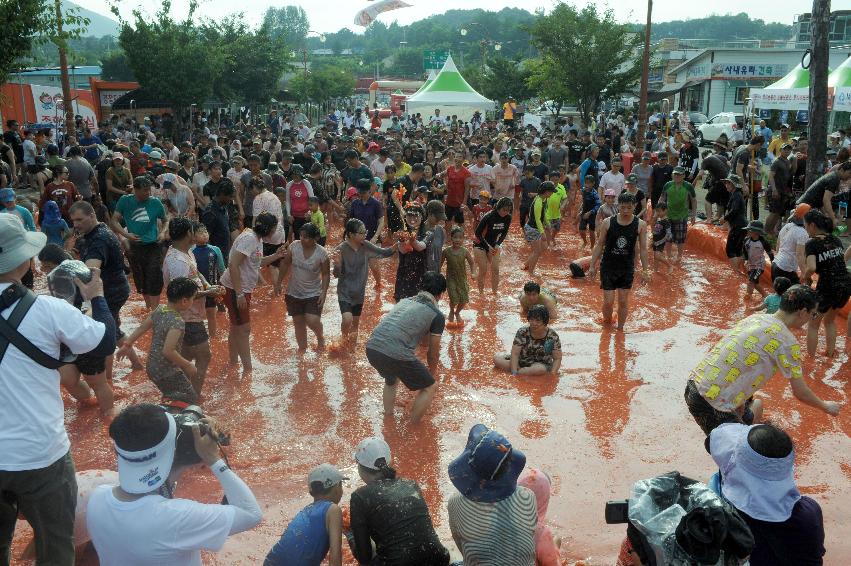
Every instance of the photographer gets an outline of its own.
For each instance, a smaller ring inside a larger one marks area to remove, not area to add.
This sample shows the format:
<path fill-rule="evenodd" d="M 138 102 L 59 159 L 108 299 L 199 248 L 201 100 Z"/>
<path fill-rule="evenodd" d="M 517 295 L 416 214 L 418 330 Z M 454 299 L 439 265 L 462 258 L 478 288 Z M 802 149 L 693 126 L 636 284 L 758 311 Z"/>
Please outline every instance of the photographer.
<path fill-rule="evenodd" d="M 21 285 L 21 279 L 30 269 L 33 259 L 46 244 L 46 236 L 41 233 L 25 231 L 20 221 L 11 215 L 0 215 L 0 310 L 4 332 L 13 335 L 11 342 L 0 333 L 0 373 L 3 377 L 3 385 L 0 389 L 0 525 L 0 563 L 9 564 L 10 548 L 19 512 L 25 516 L 34 529 L 37 560 L 39 564 L 70 565 L 74 563 L 73 531 L 77 492 L 74 465 L 69 451 L 70 443 L 64 427 L 64 407 L 60 390 L 60 377 L 57 369 L 64 363 L 57 360 L 62 344 L 75 354 L 88 353 L 95 356 L 109 356 L 115 349 L 115 325 L 103 296 L 103 286 L 96 268 L 89 283 L 76 282 L 84 299 L 92 301 L 92 319 L 64 300 L 47 296 L 33 296 Z"/>
<path fill-rule="evenodd" d="M 156 564 L 175 566 L 201 565 L 200 550 L 219 551 L 228 536 L 254 528 L 262 519 L 261 510 L 251 490 L 228 466 L 220 455 L 218 441 L 221 436 L 211 419 L 205 418 L 191 427 L 195 454 L 184 455 L 180 435 L 189 434 L 184 420 L 179 426 L 176 417 L 158 405 L 140 404 L 125 408 L 108 428 L 118 457 L 119 486 L 100 486 L 91 496 L 87 510 L 87 526 L 102 566 Z M 186 466 L 187 456 L 198 458 L 211 469 L 223 488 L 228 504 L 206 504 L 184 499 L 172 499 L 175 483 Z"/>

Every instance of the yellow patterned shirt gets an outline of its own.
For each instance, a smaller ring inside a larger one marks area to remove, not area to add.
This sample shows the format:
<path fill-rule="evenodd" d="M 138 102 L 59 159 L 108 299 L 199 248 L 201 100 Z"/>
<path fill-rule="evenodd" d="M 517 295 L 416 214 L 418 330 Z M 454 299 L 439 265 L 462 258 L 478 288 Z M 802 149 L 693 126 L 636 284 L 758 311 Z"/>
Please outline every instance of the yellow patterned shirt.
<path fill-rule="evenodd" d="M 691 373 L 691 377 L 696 383 L 699 392 L 713 408 L 720 411 L 731 412 L 740 406 L 758 390 L 778 371 L 787 378 L 798 379 L 802 377 L 801 349 L 796 339 L 785 325 L 773 315 L 762 313 L 750 316 L 741 321 L 719 341 Z"/>

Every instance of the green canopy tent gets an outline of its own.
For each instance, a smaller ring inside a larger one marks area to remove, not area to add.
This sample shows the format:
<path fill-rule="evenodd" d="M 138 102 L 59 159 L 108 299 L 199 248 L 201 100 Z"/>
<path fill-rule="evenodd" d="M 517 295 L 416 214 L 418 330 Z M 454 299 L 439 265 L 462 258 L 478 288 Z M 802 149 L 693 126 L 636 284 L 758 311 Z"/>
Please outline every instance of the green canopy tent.
<path fill-rule="evenodd" d="M 769 110 L 807 110 L 809 106 L 809 70 L 804 68 L 799 64 L 784 77 L 762 89 L 751 89 L 750 94 L 754 108 Z"/>
<path fill-rule="evenodd" d="M 426 117 L 435 109 L 439 109 L 443 116 L 455 115 L 462 120 L 470 120 L 475 112 L 479 111 L 483 115 L 488 111 L 494 109 L 494 102 L 475 91 L 462 76 L 450 56 L 434 80 L 406 100 L 406 111 L 410 114 L 421 113 Z"/>
<path fill-rule="evenodd" d="M 847 57 L 845 61 L 832 72 L 830 74 L 828 78 L 828 88 L 834 90 L 832 111 L 837 112 L 851 112 L 851 57 Z"/>

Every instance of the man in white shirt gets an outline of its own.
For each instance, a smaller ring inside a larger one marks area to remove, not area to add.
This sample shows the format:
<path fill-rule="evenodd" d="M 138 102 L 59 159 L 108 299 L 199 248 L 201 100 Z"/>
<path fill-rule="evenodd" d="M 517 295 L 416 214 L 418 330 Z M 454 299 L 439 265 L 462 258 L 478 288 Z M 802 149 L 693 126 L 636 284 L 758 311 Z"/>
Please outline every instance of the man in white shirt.
<path fill-rule="evenodd" d="M 433 127 L 441 127 L 445 126 L 444 119 L 440 114 L 440 109 L 434 109 L 434 115 L 430 117 L 429 121 L 429 125 Z"/>
<path fill-rule="evenodd" d="M 119 479 L 119 486 L 100 486 L 91 494 L 87 510 L 87 526 L 102 566 L 201 566 L 200 550 L 219 551 L 229 536 L 253 528 L 262 520 L 262 514 L 256 499 L 248 486 L 234 473 L 220 456 L 218 443 L 219 433 L 211 419 L 202 419 L 203 426 L 191 426 L 195 451 L 177 450 L 178 426 L 173 415 L 160 406 L 149 404 L 139 404 L 124 409 L 110 425 L 109 430 L 117 456 Z M 193 465 L 200 460 L 210 468 L 223 488 L 228 504 L 205 504 L 185 499 L 172 499 L 175 482 L 188 465 Z M 180 427 L 182 435 L 191 433 L 187 428 Z"/>
<path fill-rule="evenodd" d="M 70 452 L 70 442 L 64 426 L 64 406 L 60 389 L 60 346 L 64 344 L 72 353 L 106 357 L 114 352 L 115 344 L 115 323 L 103 295 L 103 286 L 98 269 L 92 269 L 92 278 L 88 284 L 77 283 L 83 298 L 92 302 L 92 317 L 86 316 L 65 300 L 43 295 L 36 297 L 23 288 L 20 280 L 30 269 L 33 259 L 46 244 L 46 236 L 39 232 L 26 232 L 15 215 L 1 214 L 0 222 L 0 323 L 17 331 L 23 338 L 22 347 L 33 346 L 33 352 L 27 353 L 0 337 L 0 408 L 0 556 L 0 564 L 9 564 L 11 544 L 19 512 L 25 516 L 34 529 L 37 564 L 72 566 L 75 562 L 73 536 L 77 491 L 74 465 Z M 43 360 L 37 361 L 29 355 L 44 356 Z"/>
<path fill-rule="evenodd" d="M 601 195 L 605 194 L 605 191 L 610 189 L 615 191 L 616 198 L 624 190 L 625 184 L 625 178 L 623 174 L 620 170 L 621 166 L 621 162 L 617 157 L 611 161 L 611 170 L 603 174 L 600 180 L 599 190 Z"/>
<path fill-rule="evenodd" d="M 377 158 L 371 161 L 370 165 L 370 169 L 374 175 L 383 179 L 385 175 L 385 170 L 388 165 L 394 165 L 394 162 L 389 157 L 389 152 L 386 147 L 379 150 Z"/>
<path fill-rule="evenodd" d="M 486 163 L 487 153 L 483 150 L 478 150 L 475 155 L 476 163 L 468 167 L 468 171 L 472 174 L 470 185 L 470 194 L 476 196 L 472 196 L 467 200 L 478 201 L 478 196 L 482 190 L 492 194 L 491 186 L 495 180 L 495 176 L 491 165 Z"/>

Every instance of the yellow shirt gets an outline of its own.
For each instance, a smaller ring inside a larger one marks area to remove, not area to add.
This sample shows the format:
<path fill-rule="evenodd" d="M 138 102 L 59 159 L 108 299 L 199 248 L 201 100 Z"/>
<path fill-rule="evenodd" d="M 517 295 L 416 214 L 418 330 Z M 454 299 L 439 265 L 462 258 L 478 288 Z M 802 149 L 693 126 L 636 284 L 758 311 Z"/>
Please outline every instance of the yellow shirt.
<path fill-rule="evenodd" d="M 772 139 L 768 147 L 767 151 L 771 153 L 776 156 L 780 156 L 781 146 L 787 142 L 791 143 L 791 138 L 783 141 L 779 136 Z"/>
<path fill-rule="evenodd" d="M 514 116 L 514 113 L 516 109 L 516 105 L 510 102 L 506 102 L 503 106 L 503 120 L 513 120 Z"/>
<path fill-rule="evenodd" d="M 325 217 L 322 211 L 318 209 L 317 211 L 310 213 L 310 222 L 319 228 L 321 238 L 327 236 L 327 230 L 325 224 Z"/>
<path fill-rule="evenodd" d="M 760 313 L 744 319 L 725 335 L 691 373 L 691 377 L 695 382 L 700 393 L 714 409 L 730 413 L 740 406 L 758 390 L 778 371 L 786 378 L 802 379 L 801 349 L 796 339 L 785 325 L 773 315 Z"/>

